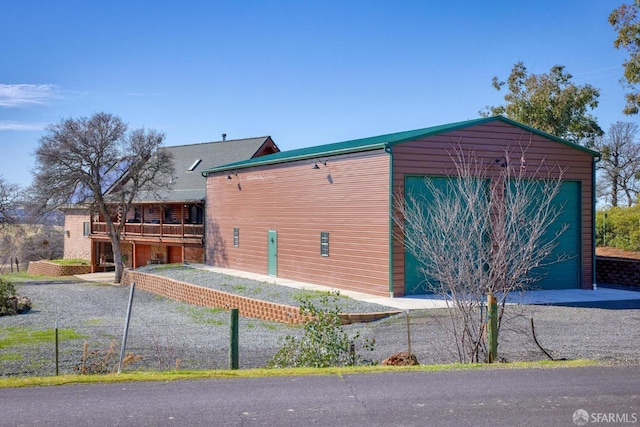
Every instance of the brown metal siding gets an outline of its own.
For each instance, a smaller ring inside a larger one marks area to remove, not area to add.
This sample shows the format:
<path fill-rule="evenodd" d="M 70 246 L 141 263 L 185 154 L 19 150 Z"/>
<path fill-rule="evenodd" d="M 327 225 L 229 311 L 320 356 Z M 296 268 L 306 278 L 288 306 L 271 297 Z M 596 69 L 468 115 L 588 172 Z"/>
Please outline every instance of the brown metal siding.
<path fill-rule="evenodd" d="M 389 233 L 389 155 L 382 150 L 324 158 L 328 164 L 318 163 L 319 169 L 314 169 L 314 159 L 242 170 L 236 173 L 212 175 L 207 180 L 207 263 L 214 265 L 267 274 L 267 230 L 276 230 L 278 235 L 277 276 L 296 280 L 382 295 L 388 295 Z M 329 232 L 329 257 L 320 256 L 320 232 Z M 239 228 L 239 247 L 233 247 L 233 227 Z"/>
<path fill-rule="evenodd" d="M 393 191 L 402 194 L 405 175 L 449 175 L 451 171 L 451 160 L 448 153 L 452 151 L 453 145 L 459 145 L 466 150 L 475 150 L 478 156 L 491 162 L 503 155 L 506 148 L 512 155 L 513 160 L 519 162 L 521 157 L 518 153 L 521 146 L 526 146 L 526 167 L 533 170 L 544 159 L 549 166 L 559 165 L 566 169 L 563 179 L 580 181 L 582 190 L 581 201 L 582 229 L 582 288 L 590 288 L 593 282 L 592 271 L 592 165 L 593 159 L 590 154 L 548 139 L 528 133 L 520 129 L 501 122 L 492 122 L 444 134 L 409 142 L 393 147 L 394 164 Z M 404 284 L 404 247 L 401 240 L 395 240 L 393 254 L 393 278 L 395 295 L 402 295 Z"/>

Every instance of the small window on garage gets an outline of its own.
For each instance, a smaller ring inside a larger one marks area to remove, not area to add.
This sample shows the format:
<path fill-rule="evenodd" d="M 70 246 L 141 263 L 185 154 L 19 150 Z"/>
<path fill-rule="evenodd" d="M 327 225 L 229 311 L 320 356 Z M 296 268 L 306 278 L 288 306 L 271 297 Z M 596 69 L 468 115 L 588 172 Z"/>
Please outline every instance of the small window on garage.
<path fill-rule="evenodd" d="M 320 241 L 321 245 L 320 248 L 320 252 L 321 256 L 329 256 L 329 232 L 321 232 Z"/>
<path fill-rule="evenodd" d="M 233 231 L 233 246 L 235 247 L 239 247 L 239 228 L 234 228 Z"/>
<path fill-rule="evenodd" d="M 90 223 L 88 222 L 83 222 L 83 236 L 89 236 L 90 234 Z"/>

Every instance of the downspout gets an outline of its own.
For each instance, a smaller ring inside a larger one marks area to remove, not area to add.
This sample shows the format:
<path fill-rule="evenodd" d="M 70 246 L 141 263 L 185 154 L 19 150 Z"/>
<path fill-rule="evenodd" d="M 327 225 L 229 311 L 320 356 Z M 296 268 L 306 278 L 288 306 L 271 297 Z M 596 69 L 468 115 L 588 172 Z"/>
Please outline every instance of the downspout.
<path fill-rule="evenodd" d="M 389 259 L 388 263 L 389 269 L 388 290 L 390 299 L 394 297 L 393 276 L 394 269 L 393 268 L 393 253 L 394 247 L 393 230 L 394 226 L 393 215 L 393 194 L 394 172 L 393 156 L 391 146 L 385 142 L 384 151 L 389 154 L 389 220 Z"/>
<path fill-rule="evenodd" d="M 597 290 L 596 275 L 596 163 L 600 161 L 602 157 L 598 156 L 594 158 L 592 164 L 592 231 L 592 290 Z"/>
<path fill-rule="evenodd" d="M 206 235 L 207 229 L 207 205 L 206 184 L 205 186 L 205 199 L 201 200 L 203 208 L 202 220 L 203 228 L 203 235 L 202 239 L 203 249 L 204 254 L 203 257 L 204 264 L 207 265 L 207 233 Z M 208 179 L 208 173 L 207 176 Z"/>
<path fill-rule="evenodd" d="M 202 240 L 204 256 L 203 257 L 204 264 L 207 265 L 207 246 L 206 242 L 207 222 L 207 199 L 208 201 L 207 192 L 207 183 L 209 176 L 209 172 L 203 172 L 201 173 L 205 180 L 205 198 L 201 200 L 203 204 L 203 235 Z"/>

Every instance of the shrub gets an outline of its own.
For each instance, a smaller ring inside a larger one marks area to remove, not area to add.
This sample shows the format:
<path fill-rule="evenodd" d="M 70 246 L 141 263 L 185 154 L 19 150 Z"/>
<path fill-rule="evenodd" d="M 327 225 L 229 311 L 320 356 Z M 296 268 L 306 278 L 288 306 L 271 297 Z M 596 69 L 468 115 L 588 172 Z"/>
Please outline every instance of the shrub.
<path fill-rule="evenodd" d="M 73 368 L 75 372 L 82 375 L 91 374 L 107 374 L 117 372 L 119 362 L 116 347 L 115 340 L 112 340 L 108 349 L 102 353 L 99 351 L 89 351 L 89 341 L 84 342 L 82 358 L 81 363 Z M 142 356 L 129 353 L 123 359 L 122 363 L 123 367 L 141 360 Z"/>
<path fill-rule="evenodd" d="M 12 283 L 1 278 L 0 279 L 0 316 L 5 315 L 14 315 L 31 309 L 31 302 L 28 298 L 19 296 L 16 293 L 15 288 Z"/>
<path fill-rule="evenodd" d="M 356 352 L 356 341 L 359 337 L 359 333 L 351 337 L 342 329 L 339 315 L 340 309 L 338 302 L 339 292 L 331 292 L 313 300 L 311 296 L 301 298 L 300 313 L 308 318 L 304 325 L 304 336 L 299 338 L 289 335 L 285 337 L 283 346 L 271 359 L 267 365 L 272 368 L 293 367 L 311 367 L 350 366 L 368 364 L 373 363 Z M 376 340 L 366 339 L 361 345 L 362 349 L 373 351 Z"/>
<path fill-rule="evenodd" d="M 640 205 L 630 207 L 615 207 L 605 211 L 598 211 L 596 214 L 596 242 L 597 246 L 605 246 L 614 247 L 625 250 L 636 251 L 640 250 Z"/>

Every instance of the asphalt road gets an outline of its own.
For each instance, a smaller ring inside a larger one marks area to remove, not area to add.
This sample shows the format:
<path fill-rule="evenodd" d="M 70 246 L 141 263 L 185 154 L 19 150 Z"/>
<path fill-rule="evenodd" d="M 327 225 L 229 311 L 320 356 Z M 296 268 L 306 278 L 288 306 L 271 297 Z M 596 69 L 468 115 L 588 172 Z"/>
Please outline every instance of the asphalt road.
<path fill-rule="evenodd" d="M 290 426 L 310 425 L 331 426 L 572 426 L 574 414 L 588 416 L 587 425 L 640 425 L 640 366 L 539 369 L 487 369 L 475 371 L 418 372 L 211 380 L 81 385 L 0 389 L 1 414 L 0 426 Z"/>

